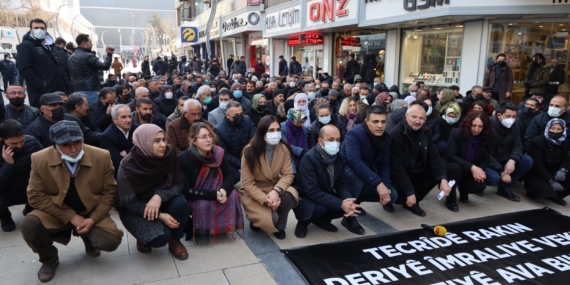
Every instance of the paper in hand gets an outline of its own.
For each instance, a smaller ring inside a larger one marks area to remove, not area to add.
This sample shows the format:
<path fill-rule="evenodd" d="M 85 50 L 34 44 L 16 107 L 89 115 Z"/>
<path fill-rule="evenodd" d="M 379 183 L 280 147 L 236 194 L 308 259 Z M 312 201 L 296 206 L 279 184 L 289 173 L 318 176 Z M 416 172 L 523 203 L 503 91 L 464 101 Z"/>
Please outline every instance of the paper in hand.
<path fill-rule="evenodd" d="M 445 196 L 444 191 L 441 191 L 438 196 L 438 200 L 444 199 L 442 198 Z M 455 180 L 452 180 L 448 183 L 450 188 L 452 188 L 455 184 Z"/>

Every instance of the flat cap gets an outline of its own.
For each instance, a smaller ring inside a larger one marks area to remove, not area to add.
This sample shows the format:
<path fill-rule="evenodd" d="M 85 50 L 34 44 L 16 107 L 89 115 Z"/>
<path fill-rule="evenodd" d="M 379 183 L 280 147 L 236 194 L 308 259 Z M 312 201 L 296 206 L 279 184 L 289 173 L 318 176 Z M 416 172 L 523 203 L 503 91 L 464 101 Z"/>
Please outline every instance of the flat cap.
<path fill-rule="evenodd" d="M 50 127 L 49 132 L 50 139 L 53 144 L 67 144 L 73 142 L 78 141 L 83 139 L 83 133 L 77 122 L 73 121 L 63 120 Z"/>
<path fill-rule="evenodd" d="M 545 96 L 544 92 L 536 90 L 537 91 L 531 92 L 531 95 L 536 95 L 540 96 L 545 97 Z"/>
<path fill-rule="evenodd" d="M 47 94 L 43 94 L 40 98 L 40 105 L 48 105 L 59 104 L 63 104 L 65 103 L 63 99 L 57 94 L 53 93 L 45 93 Z"/>
<path fill-rule="evenodd" d="M 493 87 L 483 87 L 483 92 L 492 92 L 493 91 Z"/>

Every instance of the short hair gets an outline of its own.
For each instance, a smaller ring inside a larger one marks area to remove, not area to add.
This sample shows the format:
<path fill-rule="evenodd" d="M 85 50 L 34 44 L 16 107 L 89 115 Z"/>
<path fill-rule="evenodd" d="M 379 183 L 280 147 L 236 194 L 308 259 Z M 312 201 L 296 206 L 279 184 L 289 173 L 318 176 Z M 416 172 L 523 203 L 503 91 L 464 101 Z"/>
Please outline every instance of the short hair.
<path fill-rule="evenodd" d="M 149 88 L 144 87 L 140 87 L 136 89 L 135 92 L 135 96 L 137 96 L 144 91 L 149 92 L 151 92 L 147 89 Z"/>
<path fill-rule="evenodd" d="M 76 42 L 78 46 L 80 46 L 84 43 L 88 41 L 89 35 L 87 34 L 79 34 L 76 38 Z"/>
<path fill-rule="evenodd" d="M 180 102 L 180 100 L 185 101 L 191 98 L 188 96 L 183 96 L 178 99 Z"/>
<path fill-rule="evenodd" d="M 495 110 L 497 114 L 502 114 L 506 112 L 506 110 L 511 110 L 516 112 L 517 111 L 517 107 L 511 102 L 505 101 L 507 102 L 502 102 Z"/>
<path fill-rule="evenodd" d="M 233 108 L 242 107 L 242 106 L 239 102 L 235 101 L 230 101 L 227 106 L 227 110 L 230 110 L 228 109 Z"/>
<path fill-rule="evenodd" d="M 536 106 L 540 106 L 540 101 L 539 103 L 538 99 L 533 98 L 529 98 L 526 100 L 526 102 L 530 101 L 534 101 L 536 104 Z"/>
<path fill-rule="evenodd" d="M 4 141 L 5 140 L 12 137 L 17 137 L 25 134 L 24 128 L 22 126 L 18 121 L 11 119 L 7 119 L 1 124 L 0 125 L 0 139 L 1 137 Z"/>
<path fill-rule="evenodd" d="M 505 53 L 500 53 L 498 54 L 497 54 L 495 59 L 497 60 L 499 57 L 504 57 L 506 60 L 507 57 Z"/>
<path fill-rule="evenodd" d="M 543 61 L 544 63 L 546 60 L 545 56 L 541 53 L 536 53 L 533 57 L 537 58 L 537 60 L 539 59 Z"/>
<path fill-rule="evenodd" d="M 408 107 L 408 111 L 411 109 L 409 108 L 415 105 L 418 105 L 422 107 L 425 111 L 426 112 L 428 111 L 429 107 L 429 105 L 423 101 L 417 100 L 413 101 Z"/>
<path fill-rule="evenodd" d="M 553 96 L 551 100 L 555 98 L 562 98 L 565 102 L 565 103 L 564 107 L 567 108 L 568 106 L 568 101 L 564 96 L 560 95 L 556 95 L 554 96 Z"/>
<path fill-rule="evenodd" d="M 149 80 L 148 85 L 150 85 L 154 83 L 158 83 L 159 80 L 154 78 L 153 78 Z"/>
<path fill-rule="evenodd" d="M 47 31 L 47 24 L 44 20 L 37 18 L 35 18 L 31 20 L 29 25 L 31 30 L 32 26 L 32 24 L 35 23 L 43 23 L 45 26 Z"/>
<path fill-rule="evenodd" d="M 232 92 L 230 90 L 223 88 L 225 89 L 221 89 L 218 94 L 218 97 L 225 96 L 229 96 L 231 99 L 232 95 Z"/>
<path fill-rule="evenodd" d="M 319 113 L 317 112 L 321 109 L 329 109 L 327 110 L 332 111 L 330 105 L 331 104 L 326 103 L 322 103 L 318 105 L 315 109 L 316 112 Z"/>
<path fill-rule="evenodd" d="M 99 98 L 103 98 L 102 99 L 106 98 L 108 94 L 112 93 L 116 94 L 115 90 L 111 87 L 105 87 L 101 89 L 99 96 Z"/>
<path fill-rule="evenodd" d="M 459 91 L 460 89 L 458 86 L 454 85 L 453 85 L 448 88 L 455 91 Z"/>
<path fill-rule="evenodd" d="M 197 92 L 198 96 L 205 95 L 203 94 L 207 91 L 205 90 L 210 90 L 210 86 L 208 85 L 204 85 L 199 88 L 198 88 Z"/>
<path fill-rule="evenodd" d="M 374 105 L 369 107 L 368 107 L 366 111 L 366 119 L 369 119 L 372 114 L 382 115 L 382 114 L 386 115 L 388 114 L 388 110 L 386 109 L 385 105 Z"/>
<path fill-rule="evenodd" d="M 58 46 L 62 44 L 66 44 L 66 41 L 61 37 L 57 37 L 55 41 L 55 45 L 59 45 Z"/>
<path fill-rule="evenodd" d="M 472 87 L 471 91 L 474 92 L 476 88 L 484 89 L 483 88 L 483 87 L 479 85 L 476 85 Z"/>
<path fill-rule="evenodd" d="M 314 84 L 310 83 L 308 84 L 306 84 L 305 87 L 307 89 L 311 87 L 315 87 L 316 89 L 316 86 Z"/>
<path fill-rule="evenodd" d="M 74 44 L 72 43 L 74 42 L 68 42 L 65 47 L 66 49 L 70 50 L 74 50 L 75 48 Z"/>
<path fill-rule="evenodd" d="M 72 111 L 76 109 L 76 106 L 80 106 L 83 104 L 84 100 L 83 98 L 87 99 L 87 96 L 83 94 L 79 93 L 71 93 L 73 94 L 69 95 L 66 105 L 67 110 L 71 112 Z"/>
<path fill-rule="evenodd" d="M 188 112 L 189 110 L 190 105 L 194 105 L 194 106 L 199 108 L 200 110 L 202 109 L 202 105 L 201 104 L 198 100 L 194 99 L 189 99 L 185 101 L 183 108 L 183 112 Z"/>
<path fill-rule="evenodd" d="M 108 74 L 108 79 L 109 79 L 115 76 L 115 74 L 111 73 Z"/>
<path fill-rule="evenodd" d="M 366 86 L 364 86 L 360 88 L 360 91 L 365 90 L 370 91 L 370 89 Z"/>
<path fill-rule="evenodd" d="M 148 104 L 152 105 L 154 103 L 148 98 L 143 98 L 145 97 L 138 99 L 136 103 L 136 107 L 139 108 L 143 104 Z"/>
<path fill-rule="evenodd" d="M 111 116 L 113 119 L 117 119 L 118 117 L 118 110 L 121 108 L 125 108 L 129 110 L 130 112 L 130 107 L 128 105 L 122 104 L 117 104 L 115 105 L 114 105 L 111 111 Z"/>
<path fill-rule="evenodd" d="M 267 87 L 272 86 L 273 86 L 277 87 L 277 83 L 275 82 L 271 82 L 267 84 L 269 86 Z"/>

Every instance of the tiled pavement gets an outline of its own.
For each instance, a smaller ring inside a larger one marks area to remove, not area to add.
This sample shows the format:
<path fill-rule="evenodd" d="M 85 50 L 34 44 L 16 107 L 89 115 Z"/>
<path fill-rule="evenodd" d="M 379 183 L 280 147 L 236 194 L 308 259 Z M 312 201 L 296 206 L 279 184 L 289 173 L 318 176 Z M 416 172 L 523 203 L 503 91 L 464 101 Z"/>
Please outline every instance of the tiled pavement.
<path fill-rule="evenodd" d="M 151 254 L 140 254 L 136 249 L 135 240 L 130 234 L 126 234 L 121 245 L 116 252 L 104 253 L 96 259 L 85 255 L 82 240 L 74 237 L 68 246 L 56 245 L 60 252 L 60 264 L 55 278 L 49 284 L 151 284 L 155 285 L 186 284 L 245 284 L 249 285 L 294 284 L 304 284 L 303 279 L 280 253 L 279 249 L 350 239 L 360 237 L 350 233 L 340 225 L 340 219 L 333 222 L 339 229 L 339 233 L 327 233 L 311 224 L 308 235 L 305 239 L 297 239 L 293 233 L 296 221 L 291 212 L 287 230 L 287 240 L 277 240 L 271 235 L 251 232 L 246 221 L 245 238 L 227 244 L 198 245 L 185 242 L 191 257 L 185 261 L 178 261 L 171 256 L 167 248 L 154 249 Z M 366 203 L 362 206 L 367 210 L 368 216 L 358 218 L 365 228 L 367 235 L 418 228 L 421 223 L 432 224 L 440 224 L 491 215 L 540 208 L 547 206 L 570 216 L 570 208 L 556 205 L 549 201 L 543 200 L 534 201 L 525 197 L 522 185 L 518 184 L 513 191 L 521 196 L 522 201 L 518 203 L 508 201 L 494 194 L 496 187 L 489 187 L 484 197 L 471 196 L 468 204 L 459 204 L 461 212 L 455 213 L 449 212 L 441 201 L 436 200 L 437 191 L 433 191 L 421 204 L 428 217 L 420 218 L 397 206 L 394 214 L 385 213 L 377 203 Z M 0 283 L 4 285 L 16 285 L 39 284 L 36 274 L 40 266 L 36 255 L 26 245 L 18 231 L 8 233 L 0 232 Z M 15 222 L 19 224 L 23 218 L 21 214 L 22 206 L 11 207 Z M 116 213 L 113 212 L 112 218 L 122 227 Z"/>

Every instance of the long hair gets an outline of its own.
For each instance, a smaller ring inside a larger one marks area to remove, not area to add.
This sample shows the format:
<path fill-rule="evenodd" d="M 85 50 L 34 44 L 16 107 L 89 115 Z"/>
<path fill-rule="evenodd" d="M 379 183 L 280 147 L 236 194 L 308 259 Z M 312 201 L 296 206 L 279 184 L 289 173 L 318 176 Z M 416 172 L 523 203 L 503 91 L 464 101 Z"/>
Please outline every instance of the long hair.
<path fill-rule="evenodd" d="M 243 151 L 243 155 L 245 158 L 247 166 L 251 173 L 253 173 L 256 166 L 261 166 L 260 157 L 265 154 L 266 147 L 265 136 L 268 130 L 270 125 L 275 122 L 279 124 L 278 119 L 274 116 L 270 115 L 266 115 L 261 119 L 259 123 L 255 134 Z M 280 143 L 286 146 L 291 155 L 293 153 L 290 145 L 286 140 L 281 139 Z"/>
<path fill-rule="evenodd" d="M 354 102 L 356 107 L 357 103 L 357 100 L 353 97 L 348 97 L 344 99 L 343 100 L 339 109 L 339 114 L 343 115 L 341 116 L 346 116 L 347 113 L 349 108 L 350 102 Z"/>
<path fill-rule="evenodd" d="M 483 146 L 488 150 L 490 149 L 493 135 L 492 130 L 491 123 L 489 117 L 485 112 L 475 111 L 468 114 L 463 120 L 460 125 L 462 139 L 469 141 L 473 137 L 471 131 L 472 123 L 474 119 L 479 118 L 483 123 L 483 129 L 480 135 L 482 140 Z"/>

